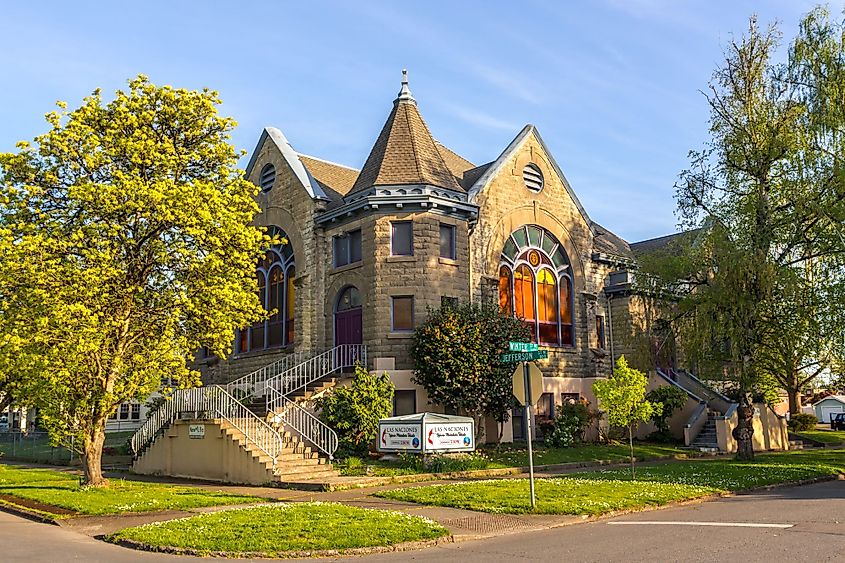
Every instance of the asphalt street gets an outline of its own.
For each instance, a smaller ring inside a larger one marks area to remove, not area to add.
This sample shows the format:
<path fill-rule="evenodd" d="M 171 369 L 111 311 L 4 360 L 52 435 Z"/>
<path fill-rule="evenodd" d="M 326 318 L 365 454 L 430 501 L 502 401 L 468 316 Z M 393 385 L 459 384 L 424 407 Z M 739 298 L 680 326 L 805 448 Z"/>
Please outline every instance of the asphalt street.
<path fill-rule="evenodd" d="M 335 561 L 360 561 L 475 562 L 494 563 L 508 561 L 658 561 L 741 561 L 745 563 L 764 561 L 768 563 L 783 561 L 845 561 L 845 481 L 834 481 L 809 486 L 779 489 L 764 493 L 731 497 L 714 501 L 640 513 L 537 532 L 517 533 L 484 540 L 463 542 L 426 550 L 330 560 Z M 110 562 L 172 562 L 209 560 L 138 552 L 107 544 L 86 536 L 54 526 L 32 522 L 0 512 L 0 560 L 27 563 L 71 561 Z"/>

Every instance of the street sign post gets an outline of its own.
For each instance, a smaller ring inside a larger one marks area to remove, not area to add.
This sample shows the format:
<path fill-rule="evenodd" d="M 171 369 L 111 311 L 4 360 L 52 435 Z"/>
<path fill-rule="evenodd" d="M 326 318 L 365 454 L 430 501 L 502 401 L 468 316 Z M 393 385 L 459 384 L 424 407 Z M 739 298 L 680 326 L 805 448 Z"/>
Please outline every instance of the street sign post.
<path fill-rule="evenodd" d="M 510 353 L 501 354 L 500 358 L 503 363 L 514 363 L 521 362 L 514 372 L 513 381 L 514 393 L 525 408 L 526 435 L 528 444 L 530 495 L 530 501 L 533 510 L 536 506 L 533 456 L 532 435 L 531 406 L 538 400 L 542 390 L 542 374 L 536 364 L 529 363 L 530 360 L 548 358 L 548 353 L 544 350 L 538 350 L 537 344 L 518 342 L 509 342 Z"/>

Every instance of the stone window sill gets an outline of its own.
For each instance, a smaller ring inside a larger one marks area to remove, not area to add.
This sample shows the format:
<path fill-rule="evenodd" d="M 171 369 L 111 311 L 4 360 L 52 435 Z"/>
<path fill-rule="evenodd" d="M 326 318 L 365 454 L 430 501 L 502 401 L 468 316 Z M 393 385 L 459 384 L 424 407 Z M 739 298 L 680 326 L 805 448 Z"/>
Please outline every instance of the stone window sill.
<path fill-rule="evenodd" d="M 329 273 L 334 274 L 340 273 L 359 268 L 363 265 L 363 261 L 358 261 L 353 263 L 333 268 Z"/>
<path fill-rule="evenodd" d="M 395 262 L 411 262 L 415 261 L 415 256 L 411 255 L 412 256 L 407 256 L 401 255 L 403 256 L 388 256 L 386 261 L 390 263 Z"/>
<path fill-rule="evenodd" d="M 406 339 L 413 338 L 414 332 L 412 331 L 393 331 L 387 334 L 387 339 Z"/>
<path fill-rule="evenodd" d="M 439 263 L 445 265 L 455 266 L 455 267 L 459 266 L 459 262 L 456 260 L 448 258 L 440 257 L 439 258 Z"/>

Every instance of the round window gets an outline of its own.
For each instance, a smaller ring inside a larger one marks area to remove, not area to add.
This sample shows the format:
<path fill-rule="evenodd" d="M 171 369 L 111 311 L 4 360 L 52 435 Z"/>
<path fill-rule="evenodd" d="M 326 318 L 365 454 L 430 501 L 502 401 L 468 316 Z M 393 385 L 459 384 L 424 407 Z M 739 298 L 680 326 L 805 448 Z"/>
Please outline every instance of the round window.
<path fill-rule="evenodd" d="M 262 168 L 259 179 L 259 185 L 262 191 L 265 192 L 269 191 L 273 186 L 275 181 L 276 175 L 275 169 L 273 165 L 268 163 Z"/>
<path fill-rule="evenodd" d="M 542 172 L 538 166 L 533 163 L 528 163 L 523 170 L 523 179 L 526 187 L 533 192 L 540 192 L 544 186 L 544 180 Z"/>

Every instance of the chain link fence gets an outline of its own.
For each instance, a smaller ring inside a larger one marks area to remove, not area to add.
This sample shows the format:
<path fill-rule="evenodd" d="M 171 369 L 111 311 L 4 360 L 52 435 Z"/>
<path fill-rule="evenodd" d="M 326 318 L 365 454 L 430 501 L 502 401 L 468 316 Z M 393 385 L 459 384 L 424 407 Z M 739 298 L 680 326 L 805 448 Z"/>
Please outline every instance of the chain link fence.
<path fill-rule="evenodd" d="M 78 459 L 78 455 L 66 448 L 52 445 L 46 432 L 31 431 L 33 432 L 8 431 L 0 433 L 0 460 L 4 459 L 55 464 L 70 464 L 74 459 Z"/>

